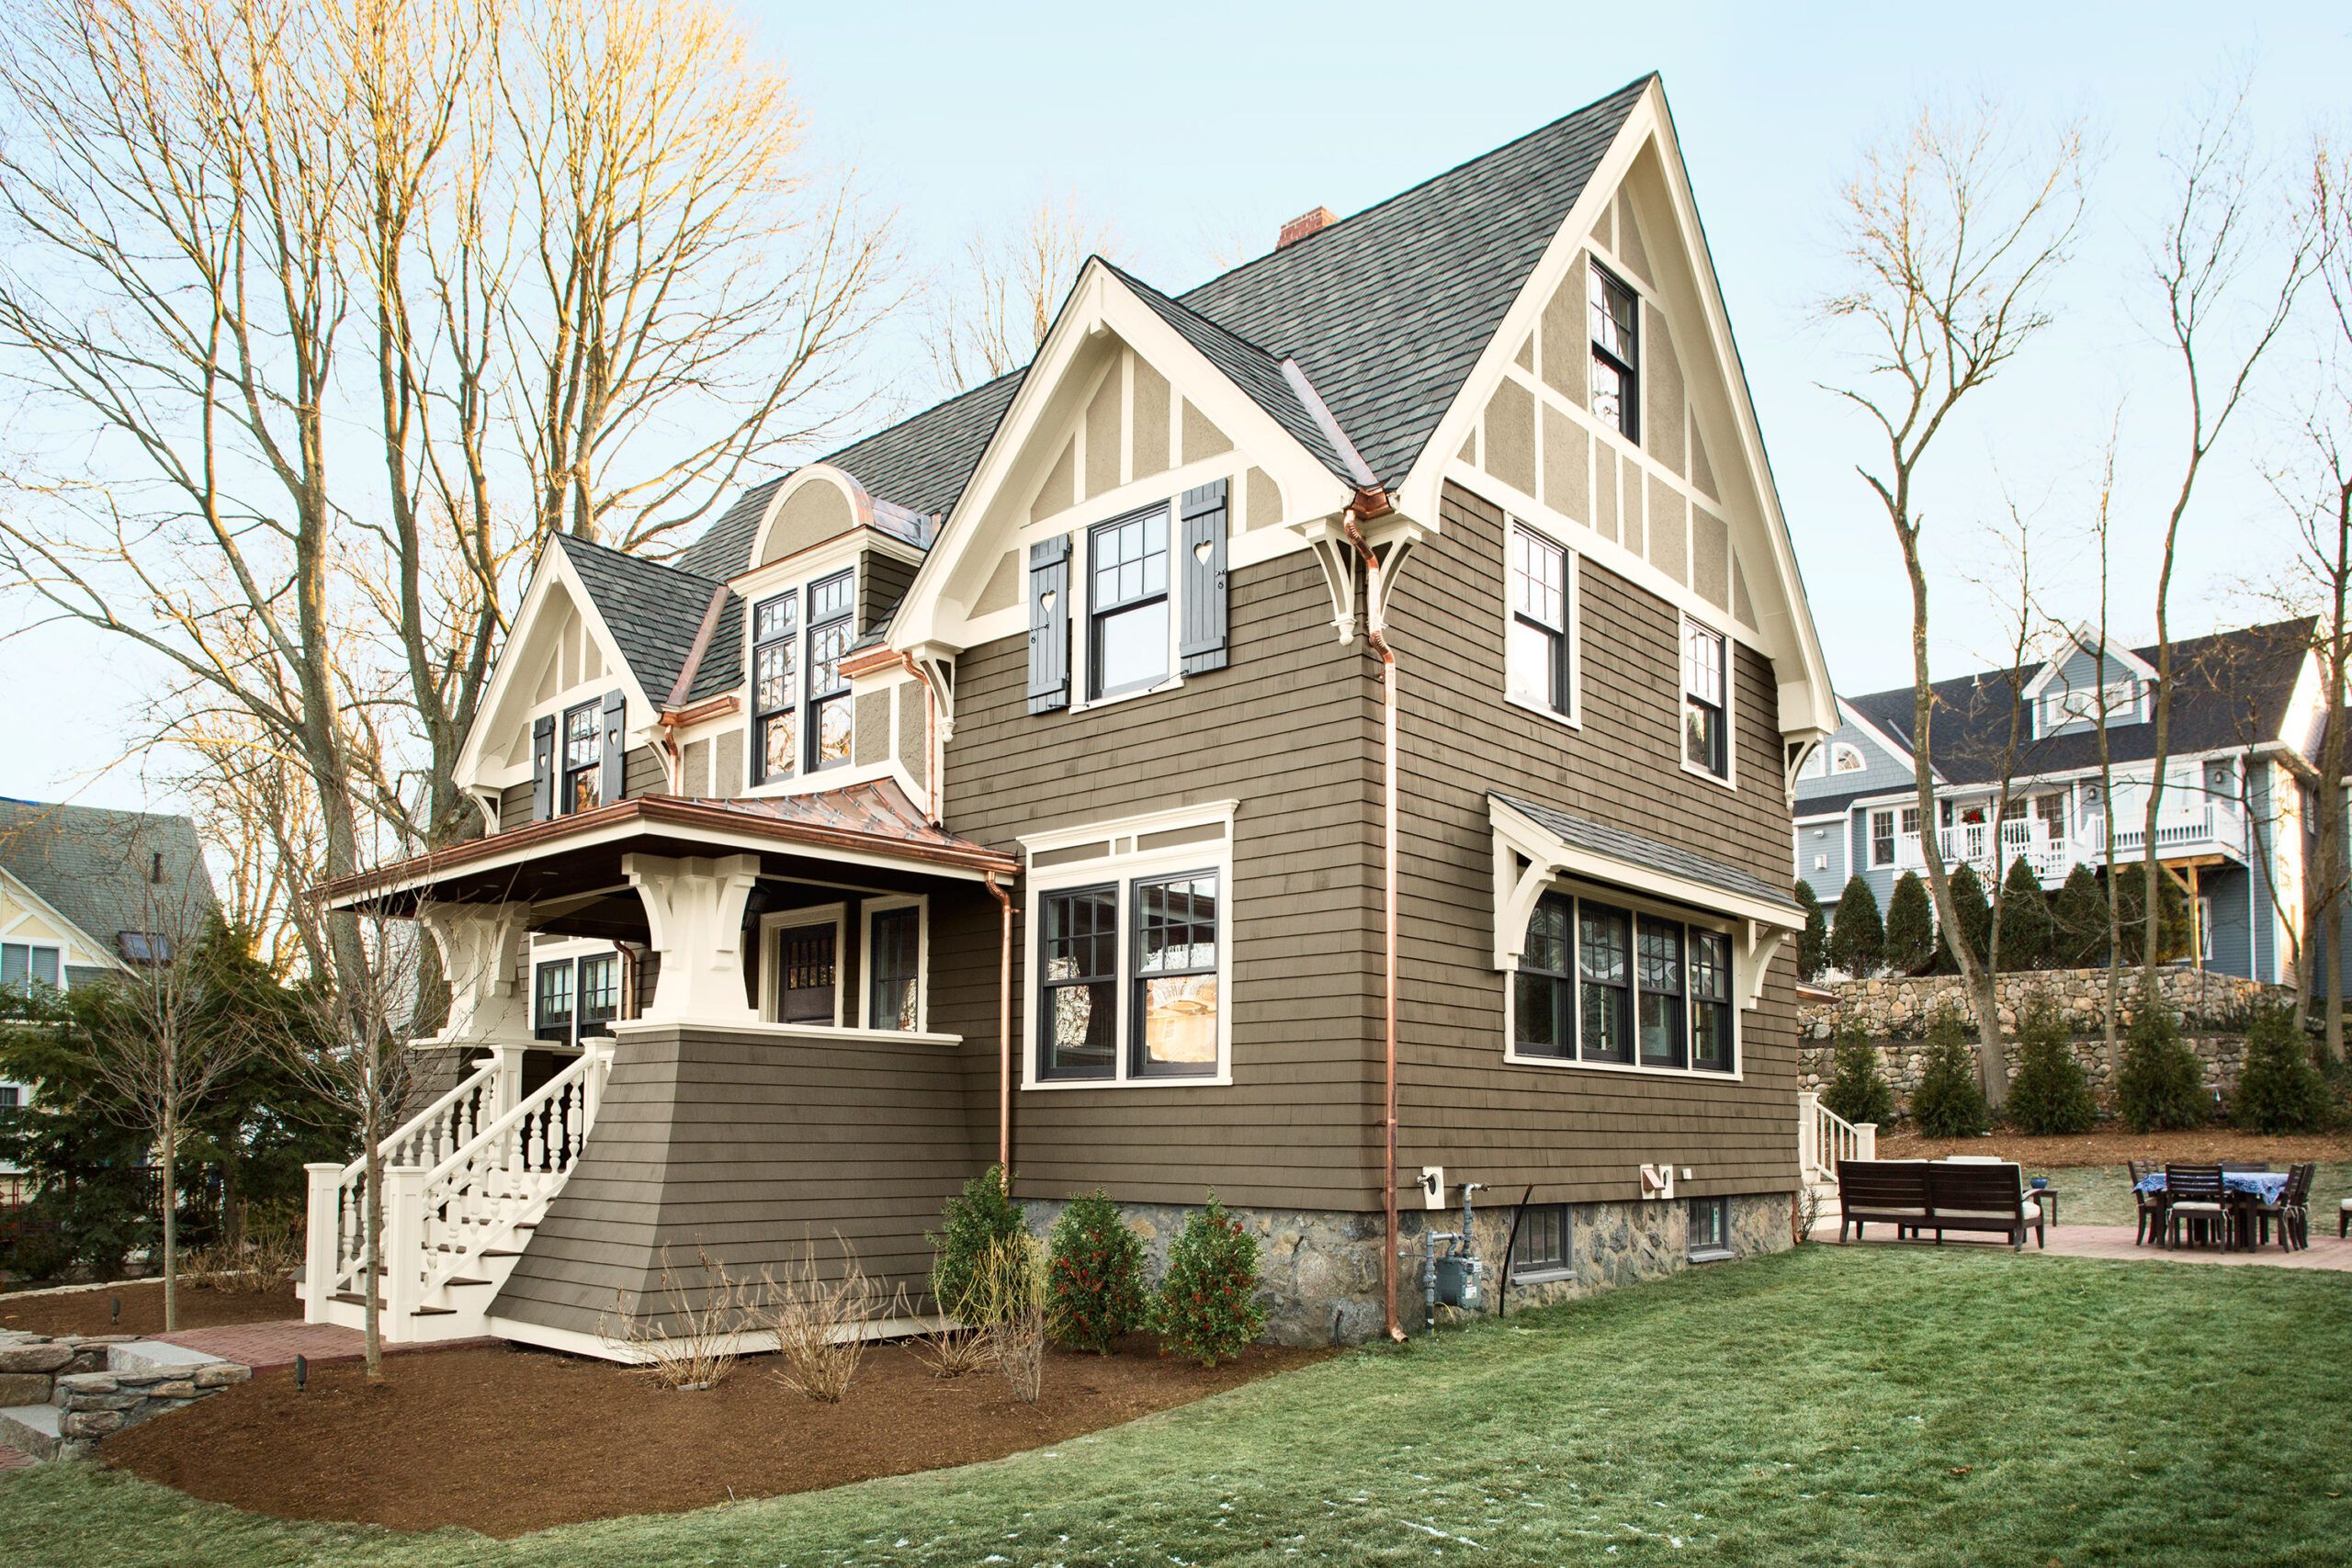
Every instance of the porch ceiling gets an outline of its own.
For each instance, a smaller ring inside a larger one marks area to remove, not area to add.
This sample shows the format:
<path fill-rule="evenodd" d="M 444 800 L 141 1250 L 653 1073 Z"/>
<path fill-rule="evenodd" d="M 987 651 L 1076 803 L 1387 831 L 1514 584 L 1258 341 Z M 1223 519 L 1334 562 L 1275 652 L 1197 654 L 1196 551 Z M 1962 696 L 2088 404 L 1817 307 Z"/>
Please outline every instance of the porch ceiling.
<path fill-rule="evenodd" d="M 978 880 L 990 874 L 1010 879 L 1020 868 L 1016 857 L 957 837 L 923 819 L 895 784 L 883 781 L 801 795 L 729 801 L 644 796 L 450 847 L 322 885 L 313 894 L 327 908 L 406 914 L 427 903 L 556 903 L 625 889 L 622 857 L 630 853 L 681 858 L 751 853 L 759 856 L 761 878 L 887 891 L 916 890 L 939 879 Z M 601 906 L 615 921 L 626 919 L 617 901 L 596 898 L 577 909 L 578 919 L 595 926 Z"/>

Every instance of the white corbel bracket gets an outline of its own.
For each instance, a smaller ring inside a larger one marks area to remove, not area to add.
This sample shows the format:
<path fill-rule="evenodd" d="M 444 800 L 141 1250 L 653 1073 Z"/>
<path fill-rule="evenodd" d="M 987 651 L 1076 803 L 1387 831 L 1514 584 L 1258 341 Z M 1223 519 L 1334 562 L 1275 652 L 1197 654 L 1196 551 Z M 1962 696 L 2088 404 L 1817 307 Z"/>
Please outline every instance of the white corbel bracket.
<path fill-rule="evenodd" d="M 1352 640 L 1358 631 L 1360 556 L 1353 542 L 1348 538 L 1339 514 L 1290 524 L 1292 530 L 1309 544 L 1323 572 L 1333 606 L 1333 623 L 1340 641 Z M 1359 525 L 1365 545 L 1381 566 L 1379 592 L 1365 609 L 1365 621 L 1374 631 L 1385 628 L 1388 606 L 1411 550 L 1428 533 L 1423 525 L 1396 513 L 1375 521 Z"/>

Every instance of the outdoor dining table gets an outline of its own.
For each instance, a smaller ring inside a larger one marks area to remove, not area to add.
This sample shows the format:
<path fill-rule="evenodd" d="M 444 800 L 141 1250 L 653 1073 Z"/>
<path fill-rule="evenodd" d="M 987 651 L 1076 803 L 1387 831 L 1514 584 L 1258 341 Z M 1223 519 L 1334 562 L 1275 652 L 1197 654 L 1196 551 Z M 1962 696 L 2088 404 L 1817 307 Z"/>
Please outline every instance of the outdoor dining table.
<path fill-rule="evenodd" d="M 2222 1174 L 2225 1196 L 2237 1200 L 2242 1207 L 2278 1202 L 2290 1179 L 2290 1173 L 2226 1171 Z M 2244 1239 L 2232 1245 L 2250 1249 L 2254 1247 L 2250 1224 L 2242 1213 L 2233 1215 L 2231 1228 Z M 2166 1175 L 2158 1171 L 2143 1177 L 2135 1184 L 2135 1191 L 2156 1192 L 2166 1190 Z"/>

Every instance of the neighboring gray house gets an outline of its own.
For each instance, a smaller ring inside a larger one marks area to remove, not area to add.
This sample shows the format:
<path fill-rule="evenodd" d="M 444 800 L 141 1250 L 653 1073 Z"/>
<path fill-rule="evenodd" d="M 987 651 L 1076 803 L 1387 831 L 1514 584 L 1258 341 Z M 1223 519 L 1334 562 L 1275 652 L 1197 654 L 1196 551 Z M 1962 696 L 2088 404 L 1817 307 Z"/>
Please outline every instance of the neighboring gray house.
<path fill-rule="evenodd" d="M 2274 981 L 2291 978 L 2301 926 L 2305 795 L 2286 759 L 2313 754 L 2321 713 L 2308 618 L 2232 630 L 2176 642 L 2166 780 L 2157 831 L 2158 853 L 2195 891 L 2196 961 L 2218 972 Z M 2051 660 L 1937 682 L 1933 735 L 1941 848 L 1949 864 L 1971 863 L 1990 884 L 2023 855 L 2047 888 L 2055 888 L 2076 864 L 2142 859 L 2154 744 L 2155 649 L 2101 648 L 2095 631 L 2079 627 Z M 1840 728 L 1797 774 L 1793 865 L 1826 907 L 1834 907 L 1850 875 L 1862 875 L 1883 908 L 1898 877 L 1924 867 L 1911 750 L 1915 695 L 1909 686 L 1839 700 Z M 2113 799 L 2103 795 L 2098 728 L 2104 712 Z"/>
<path fill-rule="evenodd" d="M 213 889 L 195 828 L 186 817 L 0 798 L 0 989 L 21 990 L 40 986 L 66 991 L 130 964 L 169 960 L 175 942 L 186 939 L 216 906 Z M 0 1081 L 0 1110 L 29 1102 L 36 1086 Z M 0 1165 L 0 1198 L 17 1173 Z"/>

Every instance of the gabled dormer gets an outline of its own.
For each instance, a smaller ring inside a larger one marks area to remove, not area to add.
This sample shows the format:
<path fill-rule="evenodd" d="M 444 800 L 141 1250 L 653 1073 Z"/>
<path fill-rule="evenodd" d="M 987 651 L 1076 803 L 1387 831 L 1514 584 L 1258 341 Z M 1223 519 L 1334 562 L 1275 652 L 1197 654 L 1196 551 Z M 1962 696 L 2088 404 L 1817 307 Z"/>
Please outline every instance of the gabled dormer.
<path fill-rule="evenodd" d="M 2095 629 L 2086 626 L 2074 628 L 2064 644 L 2021 690 L 2030 734 L 2039 739 L 2096 728 L 2102 715 L 2110 731 L 2148 721 L 2152 711 L 2150 702 L 2158 672 L 2142 655 L 2110 639 L 2102 640 Z"/>

